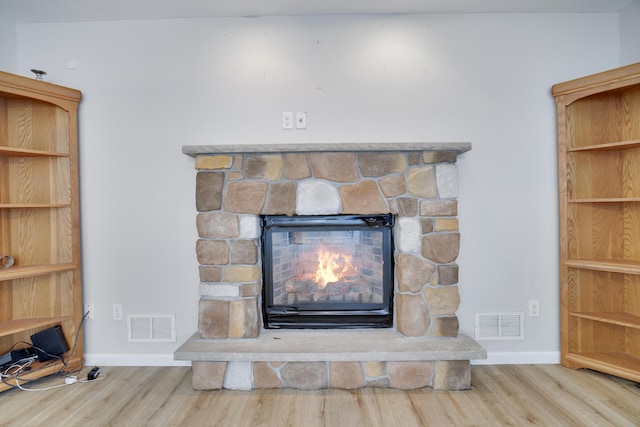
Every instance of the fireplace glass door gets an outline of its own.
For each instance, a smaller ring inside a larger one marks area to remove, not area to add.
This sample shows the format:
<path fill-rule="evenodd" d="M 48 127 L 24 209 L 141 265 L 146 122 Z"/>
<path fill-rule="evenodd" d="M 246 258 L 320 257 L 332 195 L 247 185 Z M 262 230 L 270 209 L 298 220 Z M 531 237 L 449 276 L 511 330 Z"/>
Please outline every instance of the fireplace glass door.
<path fill-rule="evenodd" d="M 264 216 L 262 220 L 263 238 L 263 313 L 266 328 L 341 328 L 392 327 L 393 263 L 393 215 L 366 216 L 356 215 L 335 216 Z"/>

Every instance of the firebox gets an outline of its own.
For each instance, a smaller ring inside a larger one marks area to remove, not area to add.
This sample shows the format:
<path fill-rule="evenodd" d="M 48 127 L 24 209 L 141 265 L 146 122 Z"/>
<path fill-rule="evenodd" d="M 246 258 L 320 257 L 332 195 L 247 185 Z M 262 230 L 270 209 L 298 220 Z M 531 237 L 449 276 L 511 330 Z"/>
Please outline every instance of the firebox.
<path fill-rule="evenodd" d="M 380 328 L 391 327 L 393 323 L 393 215 L 379 215 L 280 216 L 262 216 L 263 317 L 265 328 L 288 328 L 292 329 L 313 328 Z"/>

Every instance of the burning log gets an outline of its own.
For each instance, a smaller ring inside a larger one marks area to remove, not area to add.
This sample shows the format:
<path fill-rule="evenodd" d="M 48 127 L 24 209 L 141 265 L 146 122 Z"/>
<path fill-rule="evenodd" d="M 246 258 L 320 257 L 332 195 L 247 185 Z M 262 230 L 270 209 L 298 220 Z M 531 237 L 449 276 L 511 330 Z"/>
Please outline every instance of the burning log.
<path fill-rule="evenodd" d="M 352 286 L 356 283 L 352 281 L 341 281 L 339 282 L 331 282 L 327 283 L 325 287 L 317 291 L 314 295 L 315 299 L 320 299 L 324 297 L 334 297 L 343 295 L 352 290 Z"/>
<path fill-rule="evenodd" d="M 363 284 L 361 283 L 361 279 L 357 274 L 353 274 L 343 280 L 327 283 L 324 288 L 320 288 L 318 283 L 307 275 L 300 275 L 290 278 L 284 282 L 284 289 L 287 293 L 304 294 L 312 294 L 314 300 L 338 297 L 348 293 L 361 293 Z"/>
<path fill-rule="evenodd" d="M 306 279 L 301 276 L 296 276 L 289 279 L 284 282 L 284 288 L 286 292 L 291 293 L 314 293 L 317 289 L 317 283 L 312 279 Z"/>

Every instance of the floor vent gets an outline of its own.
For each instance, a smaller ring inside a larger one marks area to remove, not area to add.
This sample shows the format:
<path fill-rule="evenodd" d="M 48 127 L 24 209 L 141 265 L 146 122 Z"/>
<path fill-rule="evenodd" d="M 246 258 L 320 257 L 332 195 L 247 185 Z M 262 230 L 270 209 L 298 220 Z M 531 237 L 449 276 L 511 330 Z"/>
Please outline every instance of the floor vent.
<path fill-rule="evenodd" d="M 127 328 L 128 342 L 176 342 L 175 319 L 175 315 L 127 315 Z"/>
<path fill-rule="evenodd" d="M 476 313 L 475 318 L 475 340 L 479 341 L 486 340 L 524 340 L 524 312 L 509 312 L 507 313 Z"/>

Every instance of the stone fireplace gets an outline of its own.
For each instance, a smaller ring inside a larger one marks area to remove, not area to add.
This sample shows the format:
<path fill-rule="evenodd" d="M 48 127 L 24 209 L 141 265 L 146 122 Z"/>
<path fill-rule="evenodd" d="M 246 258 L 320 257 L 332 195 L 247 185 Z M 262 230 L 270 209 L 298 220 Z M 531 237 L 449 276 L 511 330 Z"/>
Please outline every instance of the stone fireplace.
<path fill-rule="evenodd" d="M 451 390 L 470 388 L 470 360 L 486 358 L 486 352 L 474 341 L 459 333 L 456 313 L 459 303 L 457 259 L 460 239 L 457 216 L 457 156 L 471 149 L 469 143 L 416 143 L 409 144 L 314 144 L 235 146 L 184 146 L 183 153 L 195 157 L 197 226 L 199 238 L 196 244 L 196 254 L 200 267 L 200 291 L 198 332 L 175 352 L 176 360 L 192 360 L 193 387 L 199 389 L 227 389 L 282 388 L 317 389 L 331 387 L 351 389 L 368 386 L 408 389 L 424 387 Z M 295 217 L 351 214 L 356 215 L 392 214 L 394 218 L 393 327 L 384 329 L 317 330 L 313 329 L 280 330 L 266 329 L 263 322 L 263 284 L 261 241 L 261 215 Z"/>

